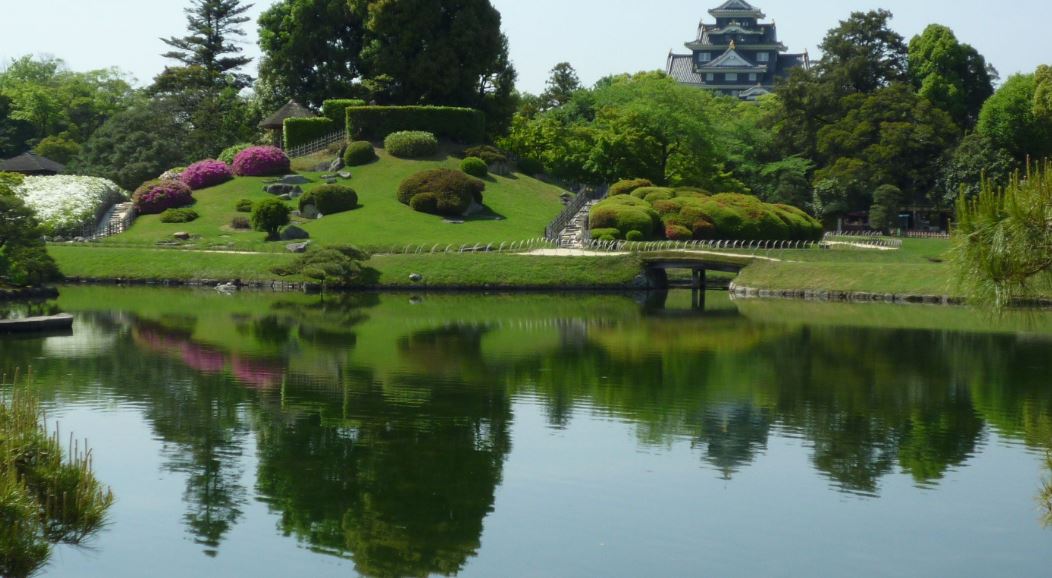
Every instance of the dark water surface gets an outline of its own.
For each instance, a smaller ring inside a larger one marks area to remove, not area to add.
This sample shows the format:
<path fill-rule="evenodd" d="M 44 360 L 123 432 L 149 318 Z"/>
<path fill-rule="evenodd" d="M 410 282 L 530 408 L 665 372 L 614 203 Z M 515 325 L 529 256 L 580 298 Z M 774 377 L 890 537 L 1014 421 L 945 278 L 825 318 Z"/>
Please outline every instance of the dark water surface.
<path fill-rule="evenodd" d="M 70 287 L 57 304 L 77 317 L 73 336 L 21 339 L 0 337 L 0 371 L 32 367 L 33 383 L 61 430 L 91 442 L 98 475 L 117 495 L 109 527 L 85 549 L 60 547 L 44 576 L 81 577 L 198 576 L 583 576 L 1048 576 L 1052 571 L 1052 531 L 1042 526 L 1039 495 L 1052 436 L 1052 313 L 1035 313 L 993 320 L 966 309 L 745 301 L 710 293 L 705 312 L 692 311 L 689 292 L 641 305 L 628 296 L 314 296 Z"/>

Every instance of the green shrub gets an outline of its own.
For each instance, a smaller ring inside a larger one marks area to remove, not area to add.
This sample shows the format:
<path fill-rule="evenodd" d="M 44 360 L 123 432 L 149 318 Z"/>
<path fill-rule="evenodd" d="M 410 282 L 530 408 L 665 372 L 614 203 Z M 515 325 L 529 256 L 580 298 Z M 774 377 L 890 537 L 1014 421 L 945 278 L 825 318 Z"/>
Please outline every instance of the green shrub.
<path fill-rule="evenodd" d="M 367 104 L 364 100 L 358 99 L 330 99 L 324 101 L 322 105 L 322 114 L 338 125 L 346 124 L 346 108 L 354 106 L 363 106 Z"/>
<path fill-rule="evenodd" d="M 336 214 L 358 208 L 358 196 L 355 190 L 347 186 L 332 184 L 318 186 L 304 193 L 299 199 L 299 208 L 301 212 L 307 205 L 314 205 L 318 212 L 324 215 Z"/>
<path fill-rule="evenodd" d="M 160 214 L 159 218 L 162 223 L 186 223 L 191 222 L 199 218 L 199 214 L 195 210 L 187 208 L 176 208 L 174 209 L 167 209 Z"/>
<path fill-rule="evenodd" d="M 694 187 L 678 187 L 674 189 L 676 197 L 706 197 L 711 195 L 711 193 L 702 188 Z"/>
<path fill-rule="evenodd" d="M 438 149 L 438 142 L 434 134 L 421 131 L 403 131 L 389 134 L 384 140 L 384 146 L 386 151 L 393 156 L 408 159 L 416 159 L 434 156 Z"/>
<path fill-rule="evenodd" d="M 625 179 L 617 182 L 610 186 L 608 194 L 610 196 L 629 195 L 639 188 L 648 187 L 653 187 L 654 185 L 649 179 Z"/>
<path fill-rule="evenodd" d="M 674 194 L 674 190 L 670 188 L 649 186 L 644 186 L 635 189 L 630 193 L 633 197 L 645 200 L 649 195 L 658 194 L 664 195 L 659 200 L 667 200 L 673 198 Z"/>
<path fill-rule="evenodd" d="M 542 162 L 538 160 L 530 158 L 520 158 L 516 164 L 518 169 L 521 173 L 529 176 L 533 176 L 544 172 L 544 166 Z"/>
<path fill-rule="evenodd" d="M 631 230 L 625 237 L 627 241 L 634 242 L 640 242 L 646 240 L 642 232 L 638 230 Z"/>
<path fill-rule="evenodd" d="M 221 161 L 229 165 L 232 165 L 235 157 L 241 152 L 253 146 L 253 144 L 245 143 L 241 143 L 229 147 L 225 149 L 218 155 L 217 160 Z"/>
<path fill-rule="evenodd" d="M 601 241 L 609 241 L 622 239 L 622 234 L 617 228 L 593 228 L 591 231 L 591 235 L 593 239 Z"/>
<path fill-rule="evenodd" d="M 238 230 L 247 230 L 252 228 L 252 226 L 249 218 L 244 216 L 235 216 L 231 222 L 231 228 Z"/>
<path fill-rule="evenodd" d="M 237 212 L 246 213 L 251 213 L 253 206 L 253 201 L 249 199 L 241 199 L 236 203 L 236 208 Z"/>
<path fill-rule="evenodd" d="M 460 163 L 460 167 L 463 172 L 469 175 L 480 178 L 486 177 L 488 174 L 488 167 L 486 162 L 480 158 L 472 156 L 469 156 Z"/>
<path fill-rule="evenodd" d="M 665 235 L 667 239 L 677 241 L 685 241 L 692 240 L 694 236 L 692 230 L 684 226 L 677 224 L 667 224 L 665 230 Z"/>
<path fill-rule="evenodd" d="M 276 238 L 280 229 L 289 223 L 290 208 L 282 201 L 276 198 L 268 198 L 261 201 L 254 206 L 251 216 L 251 222 L 254 229 L 260 231 L 266 232 L 271 240 Z"/>
<path fill-rule="evenodd" d="M 368 164 L 374 161 L 378 158 L 372 144 L 368 141 L 353 141 L 347 145 L 343 160 L 347 166 L 359 166 Z"/>
<path fill-rule="evenodd" d="M 325 287 L 348 287 L 354 285 L 359 279 L 365 270 L 361 263 L 370 259 L 370 255 L 352 246 L 330 246 L 325 248 L 312 249 L 298 258 L 287 267 L 277 267 L 271 270 L 276 274 L 284 276 L 297 274 L 318 281 Z"/>
<path fill-rule="evenodd" d="M 485 116 L 481 111 L 467 108 L 428 106 L 354 106 L 346 108 L 346 126 L 351 138 L 358 140 L 379 140 L 394 132 L 405 131 L 427 131 L 437 136 L 464 143 L 477 143 L 483 141 L 485 134 Z"/>
<path fill-rule="evenodd" d="M 463 158 L 476 157 L 481 159 L 488 165 L 496 163 L 504 163 L 508 160 L 505 153 L 493 146 L 489 145 L 483 145 L 481 146 L 469 147 L 464 150 Z"/>
<path fill-rule="evenodd" d="M 333 133 L 340 128 L 337 122 L 325 117 L 310 117 L 306 118 L 299 117 L 285 119 L 283 124 L 284 136 L 284 145 L 286 150 L 308 144 Z"/>
<path fill-rule="evenodd" d="M 425 192 L 413 196 L 409 204 L 412 209 L 419 212 L 434 214 L 438 213 L 438 198 L 436 194 L 431 192 Z"/>
<path fill-rule="evenodd" d="M 435 197 L 434 211 L 425 211 L 443 215 L 461 215 L 474 202 L 482 204 L 482 194 L 485 188 L 485 183 L 462 172 L 448 169 L 433 169 L 410 176 L 399 185 L 398 201 L 414 208 L 412 201 L 418 195 L 428 193 Z M 430 207 L 430 199 L 417 203 L 421 207 Z"/>
<path fill-rule="evenodd" d="M 653 238 L 655 223 L 660 223 L 660 216 L 644 201 L 623 195 L 608 199 L 598 204 L 589 211 L 589 228 L 594 229 L 617 229 L 625 238 L 631 231 L 636 231 L 643 235 L 641 240 Z"/>

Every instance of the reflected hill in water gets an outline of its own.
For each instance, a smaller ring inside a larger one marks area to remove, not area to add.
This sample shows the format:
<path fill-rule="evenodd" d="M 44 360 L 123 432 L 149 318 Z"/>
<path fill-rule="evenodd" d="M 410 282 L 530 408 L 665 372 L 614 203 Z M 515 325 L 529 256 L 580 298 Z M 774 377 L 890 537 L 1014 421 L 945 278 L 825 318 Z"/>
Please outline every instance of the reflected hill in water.
<path fill-rule="evenodd" d="M 966 467 L 991 431 L 1041 450 L 1052 441 L 1051 317 L 1000 320 L 985 328 L 968 309 L 825 305 L 779 302 L 730 302 L 725 295 L 710 295 L 704 312 L 691 311 L 690 293 L 670 295 L 660 310 L 627 296 L 456 296 L 354 295 L 334 299 L 301 295 L 247 294 L 231 298 L 208 292 L 72 287 L 64 291 L 61 308 L 77 314 L 76 346 L 59 338 L 3 341 L 2 368 L 33 366 L 43 396 L 102 403 L 134 402 L 166 445 L 166 467 L 186 475 L 186 528 L 207 554 L 215 556 L 248 500 L 261 499 L 278 517 L 278 530 L 316 551 L 352 559 L 358 572 L 372 576 L 455 575 L 479 550 L 484 521 L 490 513 L 512 443 L 511 430 L 518 401 L 541 404 L 552 428 L 567 428 L 578 414 L 600 415 L 634 424 L 640 447 L 661 448 L 687 442 L 703 465 L 730 482 L 764 453 L 773 436 L 803 439 L 814 468 L 840 491 L 879 499 L 883 477 L 906 471 L 919 487 L 935 487 L 950 469 Z M 243 471 L 249 447 L 257 451 L 257 472 Z"/>

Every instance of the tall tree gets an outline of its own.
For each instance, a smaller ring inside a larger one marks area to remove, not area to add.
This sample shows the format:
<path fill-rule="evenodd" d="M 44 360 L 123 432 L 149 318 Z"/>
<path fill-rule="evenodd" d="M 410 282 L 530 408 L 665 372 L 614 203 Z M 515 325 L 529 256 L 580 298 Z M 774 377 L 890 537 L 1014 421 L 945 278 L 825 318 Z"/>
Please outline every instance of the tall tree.
<path fill-rule="evenodd" d="M 551 69 L 549 78 L 546 84 L 546 90 L 541 94 L 542 106 L 546 109 L 558 107 L 569 102 L 575 92 L 582 88 L 577 72 L 569 62 L 561 62 Z"/>
<path fill-rule="evenodd" d="M 980 113 L 977 128 L 979 133 L 992 140 L 996 146 L 1007 150 L 1020 162 L 1025 162 L 1027 157 L 1041 158 L 1052 154 L 1052 110 L 1045 106 L 1039 96 L 1052 91 L 1052 68 L 1039 68 L 1039 74 L 1012 75 L 985 103 Z"/>
<path fill-rule="evenodd" d="M 354 6 L 346 0 L 281 0 L 266 10 L 259 19 L 259 43 L 263 52 L 256 92 L 264 99 L 264 105 L 269 111 L 294 98 L 306 105 L 318 108 L 325 99 L 358 96 L 363 89 L 355 83 L 360 79 L 359 55 L 363 46 L 365 27 L 363 7 Z"/>
<path fill-rule="evenodd" d="M 818 67 L 820 75 L 832 82 L 844 93 L 859 92 L 871 92 L 894 82 L 907 80 L 907 48 L 903 37 L 891 29 L 889 23 L 893 16 L 888 10 L 874 10 L 867 12 L 853 12 L 847 20 L 841 21 L 837 27 L 829 31 L 820 46 L 823 56 Z"/>
<path fill-rule="evenodd" d="M 250 63 L 252 59 L 241 55 L 242 49 L 231 37 L 244 36 L 241 25 L 250 20 L 245 14 L 253 5 L 242 5 L 240 0 L 191 0 L 191 6 L 186 8 L 188 35 L 180 38 L 174 37 L 160 39 L 174 49 L 162 55 L 180 62 L 186 67 L 201 67 L 215 79 L 219 79 L 240 89 L 252 83 L 250 77 L 236 70 Z"/>
<path fill-rule="evenodd" d="M 993 94 L 992 76 L 997 74 L 987 63 L 984 57 L 972 46 L 960 43 L 950 28 L 933 23 L 909 42 L 909 76 L 918 93 L 949 113 L 962 128 L 971 128 L 977 121 L 982 104 Z"/>

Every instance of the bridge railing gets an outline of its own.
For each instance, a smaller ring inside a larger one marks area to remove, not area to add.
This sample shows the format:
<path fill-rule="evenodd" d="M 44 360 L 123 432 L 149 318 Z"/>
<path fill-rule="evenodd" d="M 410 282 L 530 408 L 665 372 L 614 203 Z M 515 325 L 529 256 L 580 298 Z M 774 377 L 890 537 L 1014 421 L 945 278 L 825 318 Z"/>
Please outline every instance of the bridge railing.
<path fill-rule="evenodd" d="M 660 241 L 646 241 L 640 242 L 617 240 L 589 240 L 584 243 L 584 250 L 597 251 L 639 253 L 691 250 L 810 250 L 822 247 L 822 242 L 781 240 L 771 241 L 711 240 L 677 241 L 664 240 Z"/>

